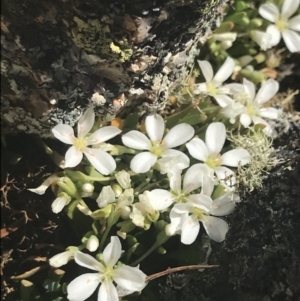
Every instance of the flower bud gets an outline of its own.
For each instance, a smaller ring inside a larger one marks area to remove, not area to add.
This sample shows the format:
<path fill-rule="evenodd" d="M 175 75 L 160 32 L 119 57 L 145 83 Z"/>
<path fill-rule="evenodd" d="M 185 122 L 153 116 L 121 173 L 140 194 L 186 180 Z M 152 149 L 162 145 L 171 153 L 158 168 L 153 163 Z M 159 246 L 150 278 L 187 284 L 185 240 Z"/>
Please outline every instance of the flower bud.
<path fill-rule="evenodd" d="M 94 190 L 94 185 L 91 183 L 84 183 L 82 186 L 82 191 L 86 193 L 92 193 Z"/>
<path fill-rule="evenodd" d="M 173 224 L 168 224 L 167 226 L 166 224 L 165 231 L 167 236 L 171 236 L 175 235 L 176 229 L 171 225 Z"/>
<path fill-rule="evenodd" d="M 253 30 L 250 32 L 250 36 L 254 42 L 255 42 L 259 45 L 261 49 L 265 51 L 266 50 L 272 47 L 272 46 L 271 42 L 272 38 L 271 34 L 261 31 L 257 30 Z"/>
<path fill-rule="evenodd" d="M 80 204 L 77 204 L 77 209 L 83 213 L 85 215 L 90 215 L 92 214 L 91 210 L 87 207 L 84 206 Z"/>
<path fill-rule="evenodd" d="M 53 202 L 51 206 L 53 212 L 57 214 L 57 213 L 61 212 L 64 207 L 71 202 L 71 197 L 67 194 L 63 192 L 59 194 L 58 195 L 58 196 Z"/>
<path fill-rule="evenodd" d="M 118 197 L 122 194 L 123 190 L 121 186 L 117 184 L 113 184 L 112 188 L 114 192 L 116 197 Z"/>
<path fill-rule="evenodd" d="M 56 255 L 49 259 L 49 264 L 53 267 L 57 268 L 62 266 L 63 265 L 67 264 L 70 259 L 74 256 L 74 253 L 70 251 L 67 251 L 60 253 Z"/>
<path fill-rule="evenodd" d="M 131 181 L 129 173 L 124 170 L 117 172 L 115 176 L 118 182 L 123 189 L 131 188 L 129 187 L 131 186 L 130 183 Z"/>
<path fill-rule="evenodd" d="M 96 200 L 97 203 L 100 208 L 103 208 L 109 204 L 115 202 L 115 194 L 111 186 L 104 186 L 101 191 L 100 195 L 99 196 Z"/>
<path fill-rule="evenodd" d="M 76 186 L 75 185 L 70 178 L 66 177 L 62 177 L 57 181 L 57 185 L 65 192 L 71 196 L 77 198 L 79 197 Z"/>
<path fill-rule="evenodd" d="M 91 252 L 93 252 L 97 250 L 99 246 L 99 242 L 98 238 L 95 235 L 91 235 L 87 241 L 86 246 L 87 249 Z"/>
<path fill-rule="evenodd" d="M 123 206 L 125 207 L 121 208 L 121 215 L 120 215 L 122 219 L 126 220 L 127 219 L 128 219 L 131 212 L 131 210 L 129 206 Z"/>

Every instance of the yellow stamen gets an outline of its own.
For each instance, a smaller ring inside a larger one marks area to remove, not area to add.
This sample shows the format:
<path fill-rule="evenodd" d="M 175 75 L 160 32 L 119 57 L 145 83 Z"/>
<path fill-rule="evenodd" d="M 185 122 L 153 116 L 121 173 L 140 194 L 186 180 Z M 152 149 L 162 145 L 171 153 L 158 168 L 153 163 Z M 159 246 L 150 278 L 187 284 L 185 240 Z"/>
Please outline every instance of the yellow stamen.
<path fill-rule="evenodd" d="M 210 168 L 214 169 L 222 164 L 222 161 L 221 156 L 219 153 L 218 155 L 214 156 L 216 155 L 210 155 L 205 162 Z"/>
<path fill-rule="evenodd" d="M 204 217 L 208 215 L 205 211 L 199 208 L 194 208 L 192 212 L 192 214 L 196 219 L 200 221 L 203 220 Z"/>
<path fill-rule="evenodd" d="M 212 95 L 217 95 L 217 89 L 215 85 L 211 82 L 209 83 L 207 83 L 207 91 Z"/>
<path fill-rule="evenodd" d="M 152 145 L 151 150 L 150 148 L 150 152 L 158 156 L 159 158 L 162 155 L 165 149 L 162 144 L 164 144 L 160 142 L 162 141 L 157 142 L 151 141 Z"/>
<path fill-rule="evenodd" d="M 84 151 L 86 147 L 86 143 L 84 139 L 76 138 L 75 139 L 73 143 L 74 147 L 80 151 L 82 152 Z"/>
<path fill-rule="evenodd" d="M 277 20 L 275 24 L 276 24 L 276 26 L 281 32 L 287 29 L 288 29 L 288 25 L 287 21 L 283 20 L 284 19 L 281 19 Z"/>

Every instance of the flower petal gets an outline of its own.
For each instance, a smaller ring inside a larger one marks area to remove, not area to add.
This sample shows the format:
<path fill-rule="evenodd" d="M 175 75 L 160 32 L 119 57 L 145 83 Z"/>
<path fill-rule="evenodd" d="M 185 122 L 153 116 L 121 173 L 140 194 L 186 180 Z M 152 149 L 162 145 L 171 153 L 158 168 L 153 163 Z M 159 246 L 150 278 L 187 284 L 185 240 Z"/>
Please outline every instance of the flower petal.
<path fill-rule="evenodd" d="M 106 126 L 102 128 L 101 128 L 96 131 L 89 137 L 86 140 L 87 145 L 93 145 L 107 141 L 121 133 L 121 130 L 114 126 Z"/>
<path fill-rule="evenodd" d="M 290 52 L 294 53 L 295 52 L 299 52 L 300 50 L 300 35 L 294 31 L 292 30 L 284 30 L 282 33 L 284 41 L 286 45 Z"/>
<path fill-rule="evenodd" d="M 260 105 L 263 104 L 273 98 L 276 93 L 278 92 L 279 88 L 279 84 L 276 80 L 270 79 L 268 79 L 261 87 L 258 92 L 255 98 L 254 102 Z"/>
<path fill-rule="evenodd" d="M 182 213 L 183 212 L 177 212 L 175 206 L 176 208 L 177 204 L 171 209 L 170 214 L 170 219 L 171 223 L 168 226 L 166 230 L 167 232 L 168 230 L 168 235 L 171 236 L 175 234 L 181 230 L 184 220 L 188 217 L 188 212 L 186 211 Z"/>
<path fill-rule="evenodd" d="M 81 266 L 85 267 L 85 268 L 101 272 L 104 270 L 104 266 L 93 257 L 91 255 L 87 254 L 84 253 L 80 251 L 76 251 L 75 254 L 74 258 L 76 263 Z M 98 281 L 99 283 L 99 279 L 98 277 Z"/>
<path fill-rule="evenodd" d="M 261 118 L 256 116 L 255 116 L 251 119 L 253 119 L 254 124 L 261 124 L 265 126 L 264 130 L 263 128 L 264 133 L 268 134 L 266 135 L 271 135 L 272 133 L 272 129 L 270 125 L 269 126 L 268 122 Z"/>
<path fill-rule="evenodd" d="M 245 114 L 241 114 L 240 117 L 240 123 L 246 128 L 248 128 L 250 125 L 252 121 L 251 117 L 248 114 L 244 113 Z"/>
<path fill-rule="evenodd" d="M 300 31 L 300 15 L 298 15 L 294 17 L 288 21 L 288 25 L 291 30 Z"/>
<path fill-rule="evenodd" d="M 204 93 L 202 94 L 207 94 L 208 92 L 207 84 L 205 83 L 199 83 L 201 84 L 196 84 L 195 87 L 196 87 L 194 91 L 192 92 L 196 95 L 200 94 Z"/>
<path fill-rule="evenodd" d="M 209 196 L 201 194 L 194 194 L 187 197 L 187 203 L 192 205 L 193 207 L 202 209 L 203 210 L 208 213 L 212 210 L 213 201 L 212 200 Z"/>
<path fill-rule="evenodd" d="M 161 189 L 155 189 L 150 192 L 150 196 L 149 200 L 152 206 L 155 210 L 163 210 L 169 207 L 174 202 L 175 198 L 169 191 Z"/>
<path fill-rule="evenodd" d="M 150 150 L 151 146 L 151 142 L 150 141 L 145 135 L 138 131 L 134 130 L 133 130 L 122 136 L 122 138 L 123 144 L 128 147 L 131 148 L 138 150 Z"/>
<path fill-rule="evenodd" d="M 114 281 L 120 286 L 131 291 L 141 291 L 146 285 L 146 275 L 142 271 L 135 267 L 132 267 L 125 265 L 122 266 L 117 268 L 114 272 Z"/>
<path fill-rule="evenodd" d="M 232 167 L 237 167 L 240 163 L 243 167 L 243 165 L 247 164 L 251 161 L 251 157 L 248 151 L 242 148 L 239 148 L 228 151 L 221 156 L 222 161 L 222 165 L 224 165 Z"/>
<path fill-rule="evenodd" d="M 198 220 L 194 217 L 192 216 L 188 216 L 183 223 L 182 227 L 181 238 L 181 242 L 184 244 L 188 245 L 193 243 L 196 239 L 199 233 L 200 229 L 200 224 Z"/>
<path fill-rule="evenodd" d="M 177 125 L 170 130 L 167 134 L 163 140 L 162 145 L 167 149 L 174 148 L 185 143 L 193 137 L 195 132 L 194 128 L 191 125 L 183 123 Z"/>
<path fill-rule="evenodd" d="M 131 170 L 135 172 L 136 173 L 143 173 L 148 172 L 151 168 L 156 162 L 157 160 L 157 156 L 149 152 L 143 152 L 134 156 L 132 160 L 131 161 L 130 166 Z"/>
<path fill-rule="evenodd" d="M 151 141 L 158 142 L 160 142 L 162 139 L 164 133 L 165 127 L 164 119 L 159 115 L 157 114 L 153 114 L 148 116 L 147 115 L 145 122 L 146 131 Z"/>
<path fill-rule="evenodd" d="M 228 79 L 233 72 L 235 66 L 235 62 L 234 61 L 231 57 L 227 57 L 227 58 L 223 64 L 214 77 L 213 80 L 219 83 L 223 83 L 224 81 Z"/>
<path fill-rule="evenodd" d="M 102 174 L 107 175 L 113 172 L 116 168 L 116 163 L 114 159 L 111 155 L 104 151 L 100 149 L 87 148 L 87 149 L 84 153 L 94 168 Z"/>
<path fill-rule="evenodd" d="M 187 155 L 180 151 L 172 149 L 168 149 L 161 155 L 162 157 L 157 162 L 158 168 L 161 174 L 165 174 L 169 172 L 173 169 L 174 166 L 176 166 L 181 170 L 182 170 L 188 167 L 190 162 L 189 158 Z"/>
<path fill-rule="evenodd" d="M 57 213 L 61 212 L 64 207 L 65 207 L 67 202 L 66 198 L 62 197 L 57 197 L 53 202 L 51 205 L 52 211 L 57 214 Z"/>
<path fill-rule="evenodd" d="M 202 221 L 204 227 L 209 237 L 213 240 L 217 242 L 221 242 L 225 239 L 226 233 L 227 233 L 229 228 L 227 223 L 223 220 L 219 218 L 210 216 L 206 216 Z"/>
<path fill-rule="evenodd" d="M 30 189 L 26 189 L 37 194 L 42 195 L 43 195 L 48 188 L 51 184 L 56 182 L 59 178 L 59 177 L 55 175 L 52 175 L 46 179 L 39 187 Z"/>
<path fill-rule="evenodd" d="M 208 171 L 205 165 L 198 163 L 200 164 L 195 164 L 188 169 L 184 177 L 183 184 L 183 190 L 185 194 L 189 193 L 194 190 L 197 189 L 202 186 L 202 180 L 204 173 L 205 175 L 207 174 L 208 176 Z"/>
<path fill-rule="evenodd" d="M 230 169 L 224 166 L 220 166 L 215 169 L 215 172 L 217 176 L 217 177 L 220 181 L 221 184 L 230 190 L 233 188 L 236 182 L 236 180 L 235 173 Z"/>
<path fill-rule="evenodd" d="M 259 8 L 259 14 L 264 18 L 271 22 L 276 22 L 278 19 L 280 14 L 278 8 L 272 3 L 264 3 L 266 4 L 262 4 Z"/>
<path fill-rule="evenodd" d="M 207 82 L 211 82 L 213 78 L 213 70 L 211 64 L 207 61 L 201 61 L 199 60 L 197 61 L 204 77 L 206 81 Z"/>
<path fill-rule="evenodd" d="M 116 236 L 111 236 L 111 238 L 110 242 L 106 247 L 103 252 L 103 260 L 107 268 L 108 267 L 113 267 L 117 262 L 121 256 L 122 248 L 119 238 Z"/>
<path fill-rule="evenodd" d="M 255 42 L 259 45 L 261 49 L 265 51 L 273 46 L 275 46 L 271 44 L 272 39 L 272 35 L 269 33 L 258 30 L 251 30 L 250 32 L 250 36 L 254 42 Z M 276 26 L 274 29 L 278 30 Z M 273 26 L 275 25 L 271 25 L 269 26 Z"/>
<path fill-rule="evenodd" d="M 103 301 L 119 301 L 117 290 L 112 281 L 109 281 L 105 280 L 101 285 L 98 294 L 98 299 L 96 300 Z"/>
<path fill-rule="evenodd" d="M 112 203 L 116 201 L 116 197 L 114 192 L 111 186 L 104 186 L 101 191 L 96 201 L 99 207 L 102 208 L 106 207 L 108 203 L 109 204 Z"/>
<path fill-rule="evenodd" d="M 65 168 L 71 167 L 75 167 L 76 166 L 81 162 L 83 157 L 83 153 L 73 146 L 69 148 L 65 155 Z"/>
<path fill-rule="evenodd" d="M 94 124 L 95 120 L 95 116 L 94 109 L 92 108 L 88 108 L 79 120 L 77 125 L 77 129 L 78 133 L 77 134 L 79 138 L 86 136 L 86 135 L 92 128 Z"/>
<path fill-rule="evenodd" d="M 279 114 L 279 110 L 278 109 L 269 107 L 270 108 L 263 108 L 259 110 L 261 116 L 265 118 L 274 119 L 278 119 Z"/>
<path fill-rule="evenodd" d="M 213 201 L 211 213 L 213 215 L 220 216 L 224 216 L 229 214 L 234 211 L 235 205 L 235 204 L 232 197 L 232 193 L 230 192 L 227 193 L 219 197 Z"/>
<path fill-rule="evenodd" d="M 209 156 L 209 152 L 207 147 L 203 140 L 202 140 L 198 138 L 193 138 L 191 141 L 186 144 L 186 146 L 191 156 L 196 159 L 202 161 L 206 161 L 207 157 Z"/>
<path fill-rule="evenodd" d="M 67 295 L 68 300 L 73 301 L 83 301 L 89 298 L 93 293 L 96 289 L 99 284 L 99 274 L 97 273 L 88 273 L 80 276 L 76 278 L 72 281 L 70 283 L 67 287 L 67 289 L 68 297 Z"/>
<path fill-rule="evenodd" d="M 224 145 L 226 137 L 226 129 L 224 124 L 220 122 L 214 122 L 209 125 L 206 131 L 205 138 L 206 145 L 210 153 L 216 155 L 220 153 Z"/>
<path fill-rule="evenodd" d="M 233 99 L 227 95 L 223 94 L 218 94 L 213 96 L 216 101 L 220 107 L 226 107 L 226 106 L 231 104 L 233 103 Z"/>
<path fill-rule="evenodd" d="M 73 144 L 74 136 L 74 131 L 72 127 L 68 125 L 64 124 L 57 124 L 52 130 L 53 135 L 59 140 L 67 144 Z"/>
<path fill-rule="evenodd" d="M 273 46 L 278 45 L 281 39 L 281 33 L 277 27 L 278 26 L 273 25 L 269 25 L 266 30 L 266 33 L 270 35 L 271 37 L 270 41 L 269 42 L 271 46 Z"/>
<path fill-rule="evenodd" d="M 181 189 L 181 169 L 177 168 L 179 167 L 175 165 L 169 172 L 168 175 L 170 184 L 170 188 L 173 192 L 178 193 L 180 193 Z"/>
<path fill-rule="evenodd" d="M 281 12 L 281 15 L 287 19 L 293 15 L 297 10 L 299 6 L 299 0 L 284 0 Z"/>
<path fill-rule="evenodd" d="M 211 196 L 212 193 L 214 189 L 215 183 L 213 176 L 213 170 L 212 170 L 206 166 L 204 166 L 208 169 L 210 169 L 210 171 L 212 174 L 211 176 L 210 173 L 202 175 L 202 185 L 201 194 L 208 195 L 206 196 Z"/>
<path fill-rule="evenodd" d="M 244 91 L 244 87 L 243 84 L 235 83 L 231 83 L 229 84 L 224 85 L 221 87 L 225 89 L 223 90 L 229 91 L 230 95 L 231 94 L 239 93 Z"/>
<path fill-rule="evenodd" d="M 68 263 L 70 259 L 73 255 L 74 254 L 70 251 L 64 251 L 66 252 L 59 253 L 49 259 L 49 263 L 52 267 L 56 267 L 57 268 Z"/>
<path fill-rule="evenodd" d="M 255 97 L 255 85 L 250 81 L 245 78 L 243 80 L 243 85 L 245 90 L 248 95 L 249 99 L 248 97 L 248 103 L 250 103 L 251 104 Z"/>

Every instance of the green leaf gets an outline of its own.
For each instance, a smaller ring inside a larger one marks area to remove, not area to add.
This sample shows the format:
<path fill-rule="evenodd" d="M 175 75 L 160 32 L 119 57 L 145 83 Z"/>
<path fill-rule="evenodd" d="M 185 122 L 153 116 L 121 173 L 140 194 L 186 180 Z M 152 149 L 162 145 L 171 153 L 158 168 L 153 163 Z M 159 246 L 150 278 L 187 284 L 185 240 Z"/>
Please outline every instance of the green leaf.
<path fill-rule="evenodd" d="M 123 133 L 124 133 L 131 130 L 136 130 L 137 128 L 138 122 L 139 124 L 139 119 L 140 117 L 138 113 L 133 113 L 128 115 L 127 115 L 125 120 L 124 122 L 123 129 Z"/>
<path fill-rule="evenodd" d="M 178 124 L 182 123 L 186 123 L 191 125 L 195 125 L 201 123 L 203 123 L 206 119 L 208 117 L 199 110 L 199 105 L 194 103 L 193 103 L 182 109 L 181 111 L 166 118 L 166 128 L 171 128 Z"/>

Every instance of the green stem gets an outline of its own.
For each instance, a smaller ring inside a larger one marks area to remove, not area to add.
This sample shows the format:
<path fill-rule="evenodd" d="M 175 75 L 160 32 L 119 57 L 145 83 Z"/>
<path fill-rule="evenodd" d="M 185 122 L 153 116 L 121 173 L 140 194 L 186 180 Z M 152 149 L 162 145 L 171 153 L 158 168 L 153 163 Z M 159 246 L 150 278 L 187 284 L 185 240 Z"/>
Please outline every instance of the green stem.
<path fill-rule="evenodd" d="M 103 252 L 105 242 L 109 232 L 110 232 L 110 231 L 112 227 L 113 226 L 108 224 L 110 223 L 107 223 L 107 227 L 105 231 L 102 236 L 99 247 L 100 252 Z"/>
<path fill-rule="evenodd" d="M 156 241 L 153 246 L 141 256 L 136 260 L 132 263 L 129 265 L 134 266 L 136 266 L 147 257 L 157 248 L 168 240 L 170 237 L 165 236 L 165 238 L 164 239 L 160 239 L 156 240 Z"/>
<path fill-rule="evenodd" d="M 86 174 L 86 179 L 89 180 L 97 182 L 104 182 L 108 181 L 115 180 L 115 176 L 107 177 L 98 178 L 100 177 L 87 176 Z"/>
<path fill-rule="evenodd" d="M 148 190 L 154 187 L 160 187 L 159 183 L 160 184 L 162 184 L 165 180 L 167 184 L 168 182 L 168 180 L 167 179 L 163 179 L 157 182 L 145 185 L 144 186 L 139 192 L 139 193 L 143 193 L 146 190 Z"/>

